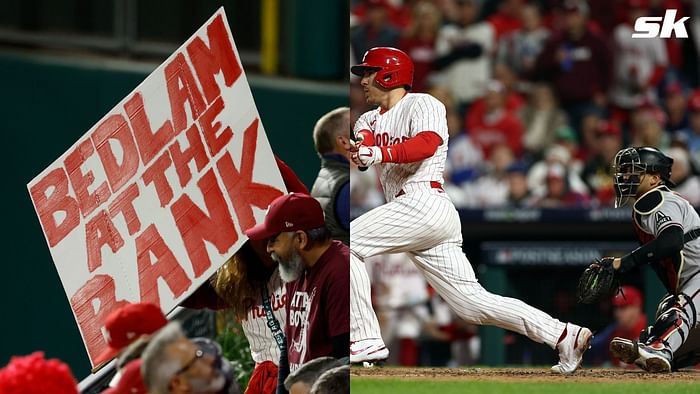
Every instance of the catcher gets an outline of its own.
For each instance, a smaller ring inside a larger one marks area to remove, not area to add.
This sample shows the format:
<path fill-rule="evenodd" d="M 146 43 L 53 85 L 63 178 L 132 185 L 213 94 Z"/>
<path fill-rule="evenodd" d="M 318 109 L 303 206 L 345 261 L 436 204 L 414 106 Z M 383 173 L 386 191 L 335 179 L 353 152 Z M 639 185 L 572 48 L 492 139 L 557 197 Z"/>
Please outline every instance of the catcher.
<path fill-rule="evenodd" d="M 668 188 L 673 185 L 670 179 L 673 160 L 655 148 L 650 147 L 624 148 L 616 154 L 613 165 L 614 183 L 616 194 L 615 207 L 622 207 L 634 199 L 633 212 L 633 226 L 641 246 L 625 256 L 617 258 L 609 257 L 596 261 L 584 272 L 579 283 L 578 296 L 580 302 L 590 303 L 611 295 L 619 287 L 617 277 L 646 262 L 656 272 L 668 292 L 658 306 L 655 321 L 652 325 L 641 332 L 638 342 L 616 337 L 610 343 L 610 352 L 625 363 L 633 363 L 648 372 L 668 372 L 700 362 L 700 329 L 697 324 L 700 313 L 700 243 L 700 217 L 688 201 Z"/>

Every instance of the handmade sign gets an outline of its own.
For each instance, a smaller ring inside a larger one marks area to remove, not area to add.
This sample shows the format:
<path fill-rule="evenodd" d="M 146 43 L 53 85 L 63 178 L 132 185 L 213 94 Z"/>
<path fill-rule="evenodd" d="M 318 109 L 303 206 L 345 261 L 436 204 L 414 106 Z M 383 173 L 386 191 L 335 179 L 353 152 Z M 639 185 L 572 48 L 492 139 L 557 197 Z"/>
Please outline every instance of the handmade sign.
<path fill-rule="evenodd" d="M 93 367 L 109 360 L 99 358 L 108 345 L 101 331 L 106 315 L 125 302 L 149 302 L 158 304 L 166 314 L 212 275 L 246 240 L 243 231 L 262 219 L 270 202 L 286 191 L 261 122 L 230 31 L 224 10 L 220 8 L 200 29 L 57 160 L 27 185 L 62 283 L 70 303 Z"/>

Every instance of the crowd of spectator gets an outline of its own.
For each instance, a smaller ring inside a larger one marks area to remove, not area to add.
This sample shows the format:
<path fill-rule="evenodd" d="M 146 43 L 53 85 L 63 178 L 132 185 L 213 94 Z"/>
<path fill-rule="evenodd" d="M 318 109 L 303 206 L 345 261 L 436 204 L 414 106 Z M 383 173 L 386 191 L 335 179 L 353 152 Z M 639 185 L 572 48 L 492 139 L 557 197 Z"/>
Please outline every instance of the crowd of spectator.
<path fill-rule="evenodd" d="M 626 145 L 658 147 L 675 159 L 674 176 L 678 191 L 695 205 L 700 204 L 700 83 L 699 52 L 700 24 L 700 5 L 686 0 L 355 0 L 351 1 L 351 62 L 359 61 L 367 49 L 377 46 L 396 46 L 411 56 L 416 67 L 412 92 L 428 92 L 445 103 L 450 134 L 445 189 L 458 207 L 483 208 L 497 206 L 534 207 L 611 207 L 615 198 L 609 166 L 616 152 Z M 634 21 L 641 16 L 663 16 L 666 9 L 678 9 L 676 18 L 692 16 L 685 24 L 689 37 L 632 39 Z M 372 171 L 352 173 L 353 205 L 369 209 L 381 200 Z M 356 80 L 351 87 L 352 121 L 368 108 Z"/>
<path fill-rule="evenodd" d="M 158 306 L 144 303 L 128 303 L 110 314 L 105 325 L 112 357 L 116 356 L 115 373 L 108 386 L 99 392 L 110 394 L 164 394 L 168 393 L 239 394 L 243 393 L 238 384 L 232 363 L 224 357 L 221 346 L 212 339 L 200 337 L 190 338 L 186 336 L 179 322 L 168 322 Z M 78 383 L 67 365 L 56 359 L 45 359 L 43 352 L 36 352 L 26 356 L 13 357 L 9 364 L 0 369 L 0 392 L 10 394 L 37 394 L 41 393 L 78 394 Z M 349 393 L 349 367 L 346 359 L 338 359 L 331 357 L 320 357 L 304 364 L 284 380 L 284 387 L 292 393 Z M 100 389 L 92 386 L 91 390 Z"/>

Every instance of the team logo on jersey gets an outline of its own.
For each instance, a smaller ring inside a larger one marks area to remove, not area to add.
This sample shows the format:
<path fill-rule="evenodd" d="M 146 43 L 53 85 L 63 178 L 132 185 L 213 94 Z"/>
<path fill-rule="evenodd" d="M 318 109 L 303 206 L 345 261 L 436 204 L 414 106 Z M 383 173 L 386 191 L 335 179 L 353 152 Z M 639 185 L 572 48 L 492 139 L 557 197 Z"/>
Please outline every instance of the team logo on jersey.
<path fill-rule="evenodd" d="M 671 220 L 671 216 L 665 215 L 661 212 L 657 211 L 655 215 L 655 218 L 657 230 L 663 223 L 669 222 Z"/>

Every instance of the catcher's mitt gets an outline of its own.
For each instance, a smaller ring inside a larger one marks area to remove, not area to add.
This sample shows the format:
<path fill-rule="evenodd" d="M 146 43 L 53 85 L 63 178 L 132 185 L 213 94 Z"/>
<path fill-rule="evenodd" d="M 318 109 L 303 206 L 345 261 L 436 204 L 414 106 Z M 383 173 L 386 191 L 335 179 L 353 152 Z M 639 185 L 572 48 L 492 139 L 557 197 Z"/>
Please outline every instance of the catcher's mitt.
<path fill-rule="evenodd" d="M 613 257 L 605 257 L 594 261 L 583 273 L 580 278 L 577 289 L 577 302 L 585 304 L 590 304 L 601 300 L 609 298 L 618 292 L 619 286 L 619 282 L 612 264 L 614 259 Z"/>

